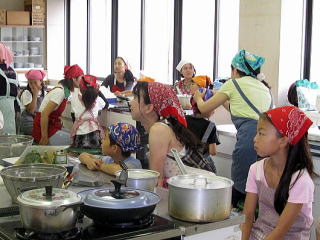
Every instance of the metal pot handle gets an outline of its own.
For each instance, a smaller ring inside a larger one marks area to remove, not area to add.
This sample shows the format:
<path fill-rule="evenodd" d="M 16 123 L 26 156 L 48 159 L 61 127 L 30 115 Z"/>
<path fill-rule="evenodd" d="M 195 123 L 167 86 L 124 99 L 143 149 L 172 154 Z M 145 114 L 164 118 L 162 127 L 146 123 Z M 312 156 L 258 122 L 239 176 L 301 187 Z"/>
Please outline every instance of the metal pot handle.
<path fill-rule="evenodd" d="M 48 216 L 56 216 L 60 214 L 62 212 L 63 212 L 67 209 L 74 206 L 78 206 L 80 208 L 83 203 L 81 201 L 80 203 L 78 202 L 79 203 L 75 203 L 64 205 L 62 205 L 54 209 L 49 209 L 45 211 L 45 215 Z"/>
<path fill-rule="evenodd" d="M 195 178 L 194 177 L 193 185 L 196 185 L 197 181 L 202 180 L 206 181 L 205 182 L 205 186 L 209 185 L 208 184 L 208 181 L 206 177 L 201 177 L 203 176 L 199 177 L 199 176 Z"/>

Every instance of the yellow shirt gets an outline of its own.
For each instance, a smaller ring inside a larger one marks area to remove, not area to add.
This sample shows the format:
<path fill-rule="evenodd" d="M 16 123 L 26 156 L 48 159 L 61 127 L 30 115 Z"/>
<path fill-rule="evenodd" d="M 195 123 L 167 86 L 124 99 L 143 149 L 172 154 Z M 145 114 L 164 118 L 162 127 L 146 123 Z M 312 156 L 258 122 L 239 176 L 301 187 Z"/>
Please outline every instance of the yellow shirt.
<path fill-rule="evenodd" d="M 247 76 L 245 77 L 235 79 L 246 96 L 251 102 L 261 113 L 269 110 L 271 102 L 271 96 L 269 90 L 263 83 L 256 79 L 252 77 Z M 235 116 L 240 117 L 250 118 L 258 120 L 259 118 L 258 114 L 254 112 L 254 111 L 244 100 L 239 93 L 232 81 L 233 80 L 229 80 L 223 84 L 220 89 L 219 92 L 226 94 L 230 100 L 230 108 L 231 114 Z"/>

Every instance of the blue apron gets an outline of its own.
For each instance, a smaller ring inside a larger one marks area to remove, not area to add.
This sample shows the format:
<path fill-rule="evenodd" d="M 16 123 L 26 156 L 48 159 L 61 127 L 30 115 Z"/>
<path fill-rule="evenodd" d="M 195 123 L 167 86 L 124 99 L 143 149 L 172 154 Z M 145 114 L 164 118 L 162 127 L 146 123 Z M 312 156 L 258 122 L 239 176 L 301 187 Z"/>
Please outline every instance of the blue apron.
<path fill-rule="evenodd" d="M 14 105 L 15 100 L 19 100 L 16 98 L 18 97 L 10 96 L 10 83 L 15 84 L 18 88 L 18 80 L 14 79 L 8 78 L 2 69 L 0 69 L 0 75 L 1 75 L 5 78 L 6 82 L 6 95 L 4 96 L 0 96 L 0 110 L 3 114 L 4 122 L 3 132 L 9 134 L 16 134 L 16 128 L 15 117 L 16 115 Z"/>
<path fill-rule="evenodd" d="M 249 169 L 251 165 L 256 162 L 257 158 L 257 154 L 254 148 L 254 142 L 253 140 L 256 134 L 257 123 L 258 121 L 254 119 L 234 116 L 231 113 L 231 119 L 237 130 L 236 141 L 235 148 L 232 154 L 232 160 L 233 158 L 231 169 L 231 177 L 234 182 L 234 188 L 238 191 L 245 194 L 245 188 Z M 236 81 L 233 78 L 232 81 L 240 95 L 247 104 L 259 115 L 261 114 L 260 112 L 245 95 Z M 270 91 L 271 99 L 271 103 L 269 109 L 273 108 L 273 99 Z"/>

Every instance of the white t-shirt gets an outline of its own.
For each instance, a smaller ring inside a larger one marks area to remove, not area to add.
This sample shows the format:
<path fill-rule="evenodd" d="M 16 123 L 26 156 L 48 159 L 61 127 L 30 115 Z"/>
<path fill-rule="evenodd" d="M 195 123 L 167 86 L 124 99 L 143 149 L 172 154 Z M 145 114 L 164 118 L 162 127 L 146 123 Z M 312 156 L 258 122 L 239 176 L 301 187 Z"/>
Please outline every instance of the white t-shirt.
<path fill-rule="evenodd" d="M 62 102 L 65 97 L 64 90 L 62 86 L 60 85 L 58 85 L 59 87 L 53 89 L 45 95 L 45 96 L 40 106 L 39 111 L 40 112 L 42 112 L 50 101 L 51 101 L 57 104 L 56 108 L 54 110 L 58 109 L 58 108 Z"/>
<path fill-rule="evenodd" d="M 71 106 L 72 112 L 76 113 L 75 114 L 75 118 L 79 120 L 80 115 L 85 111 L 85 107 L 82 101 L 78 97 L 82 95 L 79 92 L 78 95 L 74 94 L 72 95 L 71 102 Z M 76 135 L 80 135 L 87 134 L 94 131 L 98 130 L 98 126 L 97 124 L 93 124 L 93 129 L 90 130 L 90 128 L 89 121 L 84 121 L 79 127 L 76 133 Z M 105 103 L 102 98 L 98 97 L 97 98 L 94 106 L 91 110 L 95 119 L 97 119 L 99 111 L 100 110 L 104 108 L 105 104 Z M 89 111 L 87 111 L 82 117 L 82 119 L 90 118 L 92 117 Z"/>
<path fill-rule="evenodd" d="M 21 112 L 23 112 L 26 108 L 26 106 L 32 102 L 32 93 L 28 90 L 24 90 L 21 96 L 21 103 L 20 108 L 21 106 Z M 41 90 L 39 93 L 39 96 L 41 96 Z"/>

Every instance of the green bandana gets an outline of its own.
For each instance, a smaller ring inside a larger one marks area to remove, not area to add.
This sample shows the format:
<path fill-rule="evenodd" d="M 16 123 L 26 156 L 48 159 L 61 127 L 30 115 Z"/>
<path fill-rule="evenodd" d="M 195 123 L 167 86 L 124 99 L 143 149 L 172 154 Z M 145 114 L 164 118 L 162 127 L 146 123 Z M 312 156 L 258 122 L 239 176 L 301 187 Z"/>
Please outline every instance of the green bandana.
<path fill-rule="evenodd" d="M 243 49 L 242 49 L 235 55 L 232 61 L 232 66 L 241 71 L 245 73 L 245 74 L 249 76 L 256 77 L 255 73 L 253 73 L 251 69 L 255 70 L 261 67 L 265 61 L 265 58 L 252 54 L 247 51 Z"/>

